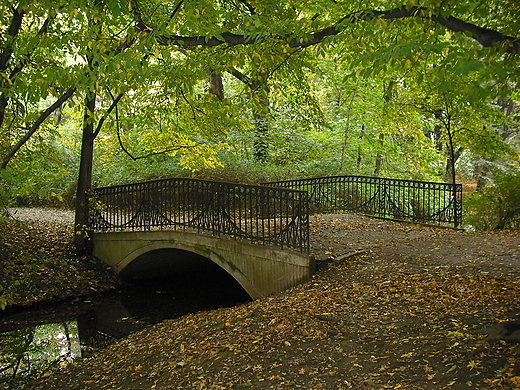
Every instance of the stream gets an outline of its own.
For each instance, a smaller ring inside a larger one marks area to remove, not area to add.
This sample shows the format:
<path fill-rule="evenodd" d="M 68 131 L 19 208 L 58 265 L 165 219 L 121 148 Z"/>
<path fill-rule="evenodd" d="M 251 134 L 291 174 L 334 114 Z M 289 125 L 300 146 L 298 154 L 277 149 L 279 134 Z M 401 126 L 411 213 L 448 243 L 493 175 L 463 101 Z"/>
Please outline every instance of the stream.
<path fill-rule="evenodd" d="M 128 284 L 118 292 L 101 298 L 57 304 L 51 307 L 14 313 L 0 313 L 0 389 L 21 389 L 34 378 L 44 375 L 59 367 L 77 359 L 87 358 L 111 344 L 147 327 L 167 319 L 176 318 L 186 314 L 242 304 L 251 300 L 249 296 L 237 282 L 223 270 L 212 268 L 207 271 L 180 275 L 172 275 Z"/>

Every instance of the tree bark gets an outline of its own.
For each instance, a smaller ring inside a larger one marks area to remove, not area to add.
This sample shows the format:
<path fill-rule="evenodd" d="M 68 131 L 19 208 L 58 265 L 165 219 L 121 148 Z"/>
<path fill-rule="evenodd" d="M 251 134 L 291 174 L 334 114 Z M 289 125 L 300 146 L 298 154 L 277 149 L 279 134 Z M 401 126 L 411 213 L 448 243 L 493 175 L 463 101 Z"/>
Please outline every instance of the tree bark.
<path fill-rule="evenodd" d="M 477 181 L 476 187 L 475 191 L 480 193 L 484 193 L 483 192 L 485 188 L 488 183 L 488 180 L 487 176 L 489 172 L 489 166 L 487 162 L 488 161 L 479 161 L 476 163 L 475 170 L 475 177 Z"/>
<path fill-rule="evenodd" d="M 289 39 L 290 35 L 276 37 L 280 40 L 286 40 L 291 47 L 309 47 L 322 42 L 325 38 L 339 34 L 344 30 L 338 26 L 343 26 L 348 23 L 353 24 L 369 20 L 380 19 L 390 20 L 410 18 L 419 18 L 433 21 L 455 32 L 460 32 L 480 43 L 484 47 L 490 47 L 501 43 L 506 45 L 506 51 L 512 53 L 518 52 L 520 48 L 520 38 L 505 35 L 495 30 L 487 29 L 451 16 L 446 17 L 435 11 L 424 7 L 416 6 L 409 7 L 403 6 L 395 9 L 381 11 L 369 10 L 351 13 L 343 17 L 329 27 L 325 28 L 314 33 L 309 34 L 310 38 L 306 40 Z M 164 45 L 176 45 L 185 47 L 200 46 L 212 47 L 224 44 L 232 46 L 252 44 L 260 42 L 265 38 L 260 35 L 255 37 L 225 32 L 216 37 L 196 36 L 161 35 L 157 37 L 158 43 Z M 140 26 L 143 32 L 153 32 L 146 26 Z M 269 35 L 269 39 L 274 38 Z"/>
<path fill-rule="evenodd" d="M 14 41 L 15 38 L 20 32 L 24 15 L 24 13 L 17 10 L 19 9 L 13 9 L 13 16 L 8 30 L 6 35 L 7 35 Z M 8 66 L 12 58 L 14 50 L 14 45 L 12 41 L 11 43 L 6 45 L 0 52 L 0 72 L 5 74 Z M 5 114 L 7 107 L 9 103 L 9 98 L 6 92 L 2 92 L 0 96 L 0 129 L 2 126 L 5 118 Z M 7 82 L 7 80 L 2 80 L 2 84 Z M 0 79 L 4 79 L 5 76 L 0 78 Z"/>
<path fill-rule="evenodd" d="M 220 73 L 216 71 L 210 69 L 209 74 L 209 92 L 220 100 L 224 100 L 224 91 L 222 77 Z"/>
<path fill-rule="evenodd" d="M 382 151 L 384 143 L 385 135 L 384 133 L 380 133 L 379 136 L 379 148 L 381 148 L 377 151 L 376 158 L 374 172 L 374 176 L 378 177 L 379 176 L 380 176 L 382 164 L 383 153 Z"/>
<path fill-rule="evenodd" d="M 383 150 L 385 137 L 385 133 L 379 133 L 379 149 L 376 155 L 375 167 L 374 172 L 374 176 L 379 176 L 381 172 L 382 163 L 383 155 Z M 384 111 L 385 109 L 385 113 L 388 109 L 387 105 L 388 105 L 392 99 L 393 89 L 397 83 L 395 79 L 391 79 L 388 84 L 384 89 L 384 93 L 383 97 L 385 106 Z"/>
<path fill-rule="evenodd" d="M 269 160 L 269 115 L 270 110 L 269 105 L 269 89 L 266 81 L 258 86 L 255 92 L 254 92 L 257 96 L 258 105 L 253 114 L 255 125 L 254 155 L 257 161 L 264 163 Z"/>
<path fill-rule="evenodd" d="M 96 95 L 94 91 L 89 91 L 85 99 L 85 109 L 83 123 L 83 129 L 81 153 L 77 190 L 75 210 L 75 228 L 73 241 L 76 248 L 76 252 L 80 255 L 89 253 L 89 234 L 88 201 L 88 193 L 91 188 L 92 178 L 93 157 L 95 134 L 93 116 L 96 105 Z"/>
<path fill-rule="evenodd" d="M 267 162 L 269 158 L 269 139 L 268 141 L 270 127 L 269 122 L 270 105 L 269 96 L 270 92 L 268 84 L 268 76 L 265 74 L 258 75 L 254 78 L 247 76 L 238 70 L 233 68 L 230 72 L 233 76 L 247 85 L 251 92 L 252 96 L 256 103 L 256 107 L 253 113 L 253 119 L 255 127 L 254 154 L 255 159 L 261 162 Z"/>
<path fill-rule="evenodd" d="M 456 151 L 453 144 L 453 137 L 452 133 L 448 129 L 448 142 L 446 167 L 445 172 L 446 170 L 446 181 L 453 184 L 456 184 L 456 170 L 455 165 L 465 148 L 459 147 Z"/>

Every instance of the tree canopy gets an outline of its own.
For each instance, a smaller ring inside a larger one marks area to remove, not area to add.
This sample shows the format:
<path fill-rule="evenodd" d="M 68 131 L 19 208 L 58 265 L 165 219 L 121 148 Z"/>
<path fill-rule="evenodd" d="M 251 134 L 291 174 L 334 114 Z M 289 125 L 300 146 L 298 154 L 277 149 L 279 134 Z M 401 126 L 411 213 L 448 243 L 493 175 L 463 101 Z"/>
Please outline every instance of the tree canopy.
<path fill-rule="evenodd" d="M 397 163 L 404 156 L 423 171 L 422 177 L 443 176 L 434 166 L 443 158 L 449 178 L 455 181 L 455 164 L 470 151 L 473 159 L 512 160 L 519 158 L 511 131 L 516 134 L 515 110 L 503 110 L 508 101 L 516 108 L 520 68 L 518 64 L 520 45 L 520 4 L 514 0 L 417 1 L 413 0 L 366 1 L 361 4 L 344 1 L 277 0 L 163 1 L 154 0 L 22 1 L 0 3 L 0 148 L 3 176 L 35 168 L 28 156 L 35 150 L 82 143 L 82 153 L 74 158 L 79 170 L 77 202 L 84 205 L 91 184 L 93 157 L 107 162 L 120 149 L 133 161 L 167 154 L 189 170 L 216 167 L 230 154 L 243 155 L 248 149 L 258 161 L 278 164 L 301 163 L 312 158 L 330 168 L 325 161 L 338 163 L 334 171 L 355 167 L 362 173 L 380 174 L 386 158 L 388 169 L 407 171 Z M 362 171 L 370 157 L 370 172 Z M 70 132 L 71 124 L 83 130 Z M 77 143 L 63 140 L 74 136 Z"/>

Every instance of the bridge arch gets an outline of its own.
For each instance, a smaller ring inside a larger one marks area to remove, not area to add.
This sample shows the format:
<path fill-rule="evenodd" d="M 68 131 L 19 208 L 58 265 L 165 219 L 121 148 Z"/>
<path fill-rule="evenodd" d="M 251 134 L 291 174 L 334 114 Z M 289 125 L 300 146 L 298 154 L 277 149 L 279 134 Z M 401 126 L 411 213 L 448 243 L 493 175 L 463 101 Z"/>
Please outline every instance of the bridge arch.
<path fill-rule="evenodd" d="M 268 246 L 252 244 L 246 241 L 209 236 L 183 231 L 145 231 L 93 233 L 93 254 L 112 267 L 117 273 L 121 273 L 133 262 L 150 252 L 165 250 L 178 250 L 196 254 L 212 261 L 230 274 L 244 289 L 254 299 L 273 294 L 300 283 L 308 279 L 313 271 L 311 259 L 306 255 L 296 252 L 281 250 Z"/>
<path fill-rule="evenodd" d="M 169 241 L 157 240 L 150 243 L 141 240 L 142 246 L 138 247 L 133 251 L 127 254 L 119 263 L 117 267 L 119 273 L 127 275 L 128 268 L 132 267 L 137 260 L 144 259 L 144 255 L 152 255 L 163 250 L 169 250 L 172 254 L 176 251 L 180 251 L 177 261 L 178 273 L 200 271 L 204 267 L 199 267 L 200 262 L 189 254 L 194 254 L 202 258 L 206 259 L 219 266 L 236 280 L 252 298 L 258 295 L 259 292 L 247 277 L 238 269 L 228 262 L 223 261 L 222 256 L 210 248 L 202 248 L 199 246 L 195 246 L 185 242 L 177 242 L 173 243 Z M 147 272 L 147 269 L 139 267 L 142 275 Z M 150 262 L 146 265 L 150 266 Z"/>

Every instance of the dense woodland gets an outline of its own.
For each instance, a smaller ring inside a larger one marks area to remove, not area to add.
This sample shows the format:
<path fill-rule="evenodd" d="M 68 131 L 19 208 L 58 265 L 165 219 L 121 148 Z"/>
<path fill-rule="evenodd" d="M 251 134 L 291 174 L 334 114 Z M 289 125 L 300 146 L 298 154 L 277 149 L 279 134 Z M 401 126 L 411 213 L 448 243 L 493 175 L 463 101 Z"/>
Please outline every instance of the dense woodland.
<path fill-rule="evenodd" d="M 179 0 L 175 1 L 127 0 L 24 0 L 0 4 L 0 184 L 3 204 L 83 204 L 89 188 L 161 177 L 186 176 L 252 183 L 261 181 L 329 175 L 369 175 L 432 181 L 463 182 L 475 193 L 466 199 L 468 223 L 479 230 L 518 225 L 520 212 L 520 148 L 519 99 L 520 3 L 515 0 L 387 0 L 383 1 L 301 0 Z"/>

